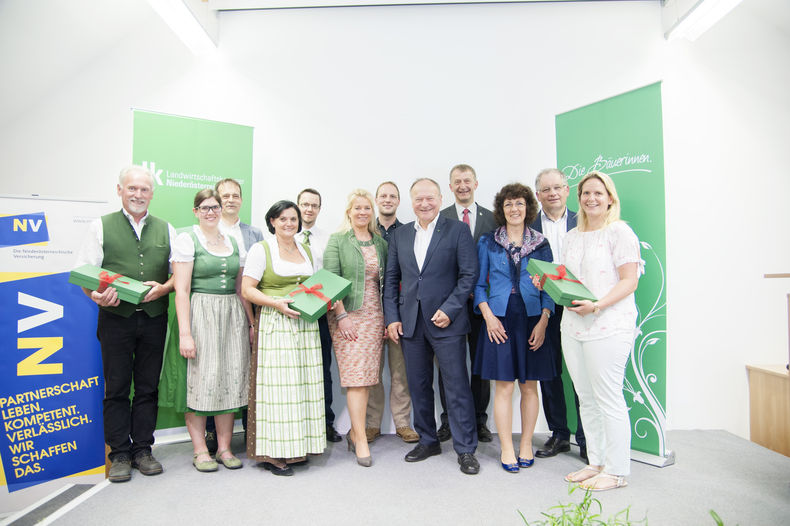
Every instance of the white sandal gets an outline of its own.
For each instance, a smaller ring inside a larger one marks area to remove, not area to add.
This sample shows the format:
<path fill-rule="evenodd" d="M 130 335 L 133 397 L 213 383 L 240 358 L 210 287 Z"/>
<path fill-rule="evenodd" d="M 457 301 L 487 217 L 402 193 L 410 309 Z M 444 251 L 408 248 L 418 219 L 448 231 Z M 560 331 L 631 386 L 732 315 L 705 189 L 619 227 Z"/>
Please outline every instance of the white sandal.
<path fill-rule="evenodd" d="M 598 468 L 588 465 L 580 470 L 570 473 L 564 477 L 565 481 L 573 483 L 578 483 L 587 480 L 596 476 L 601 473 L 602 468 Z"/>
<path fill-rule="evenodd" d="M 628 484 L 623 476 L 609 474 L 609 473 L 602 472 L 597 475 L 587 480 L 578 486 L 582 489 L 593 491 L 604 491 L 627 486 Z"/>

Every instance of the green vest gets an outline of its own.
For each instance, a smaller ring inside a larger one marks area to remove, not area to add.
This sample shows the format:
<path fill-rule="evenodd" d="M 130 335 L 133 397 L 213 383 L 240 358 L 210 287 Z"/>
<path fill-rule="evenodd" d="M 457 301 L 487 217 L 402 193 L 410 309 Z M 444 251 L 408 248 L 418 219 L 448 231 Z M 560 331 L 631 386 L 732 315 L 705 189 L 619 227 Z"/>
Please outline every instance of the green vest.
<path fill-rule="evenodd" d="M 214 294 L 235 294 L 236 280 L 239 268 L 239 252 L 236 240 L 233 236 L 229 236 L 233 249 L 232 254 L 225 256 L 216 256 L 207 251 L 199 241 L 193 230 L 189 232 L 195 247 L 191 284 L 191 292 Z"/>
<path fill-rule="evenodd" d="M 139 241 L 130 222 L 122 211 L 102 216 L 103 240 L 103 254 L 102 268 L 142 281 L 155 281 L 162 284 L 168 281 L 170 249 L 170 236 L 167 222 L 148 214 Z M 137 305 L 123 301 L 116 307 L 100 307 L 107 311 L 127 318 L 138 309 L 142 309 L 151 317 L 166 313 L 168 306 L 168 297 L 165 295 L 151 302 L 141 303 Z"/>
<path fill-rule="evenodd" d="M 259 242 L 264 248 L 266 259 L 266 267 L 257 288 L 266 295 L 276 297 L 281 297 L 285 296 L 293 290 L 297 284 L 309 279 L 310 275 L 300 276 L 281 276 L 275 273 L 273 267 L 269 244 L 264 240 Z M 311 251 L 308 245 L 302 245 L 306 251 L 312 264 L 312 256 Z"/>

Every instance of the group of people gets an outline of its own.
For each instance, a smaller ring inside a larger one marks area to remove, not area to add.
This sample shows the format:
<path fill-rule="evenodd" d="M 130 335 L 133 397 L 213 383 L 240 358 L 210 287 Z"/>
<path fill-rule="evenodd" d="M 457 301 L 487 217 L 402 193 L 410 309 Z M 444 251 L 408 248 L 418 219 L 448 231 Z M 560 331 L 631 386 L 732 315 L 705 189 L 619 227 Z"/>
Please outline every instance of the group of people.
<path fill-rule="evenodd" d="M 230 178 L 196 194 L 192 208 L 198 224 L 177 234 L 171 226 L 147 213 L 154 189 L 151 174 L 137 165 L 122 171 L 117 188 L 124 208 L 96 221 L 79 259 L 140 280 L 153 287 L 139 306 L 120 301 L 114 288 L 84 292 L 100 306 L 98 330 L 105 372 L 105 439 L 110 448 L 110 481 L 130 480 L 132 467 L 149 476 L 163 471 L 151 454 L 158 399 L 183 412 L 194 449 L 193 464 L 199 472 L 241 468 L 243 462 L 229 448 L 235 414 L 245 409 L 246 455 L 276 475 L 293 475 L 292 466 L 324 451 L 327 441 L 341 441 L 334 427 L 330 364 L 333 350 L 352 423 L 345 441 L 361 467 L 374 464 L 369 444 L 380 435 L 384 398 L 381 376 L 386 355 L 391 375 L 390 403 L 398 437 L 417 444 L 404 458 L 411 463 L 442 453 L 440 443 L 452 439 L 462 473 L 478 474 L 477 444 L 493 440 L 487 425 L 491 380 L 494 384 L 494 420 L 501 444 L 501 467 L 511 474 L 571 448 L 561 374 L 563 355 L 578 395 L 577 444 L 588 465 L 565 478 L 595 491 L 622 487 L 629 472 L 630 424 L 621 386 L 635 334 L 636 310 L 633 293 L 643 268 L 637 237 L 619 217 L 619 197 L 609 176 L 595 171 L 578 182 L 579 214 L 567 210 L 568 183 L 560 170 L 544 170 L 537 176 L 534 190 L 520 183 L 506 184 L 496 195 L 492 212 L 474 201 L 478 178 L 471 165 L 452 167 L 449 186 L 456 203 L 442 209 L 441 185 L 429 178 L 417 179 L 408 191 L 416 221 L 403 226 L 396 217 L 401 195 L 395 182 L 380 183 L 375 195 L 358 188 L 348 196 L 342 229 L 329 237 L 315 225 L 321 206 L 321 193 L 308 187 L 294 201 L 277 201 L 264 216 L 269 235 L 238 220 L 242 187 Z M 292 291 L 321 267 L 351 281 L 351 291 L 317 321 L 308 321 L 291 308 Z M 563 263 L 599 300 L 580 300 L 564 314 L 526 269 L 530 258 Z M 539 410 L 538 381 L 551 436 L 542 449 L 533 452 L 532 441 Z M 517 452 L 512 440 L 512 397 L 515 382 L 520 389 L 521 436 Z M 167 328 L 167 294 L 175 290 L 175 318 L 168 337 L 164 371 L 162 366 Z M 438 365 L 442 413 L 438 430 L 434 410 L 434 364 Z M 466 369 L 468 348 L 473 371 Z M 128 402 L 132 379 L 135 397 Z"/>

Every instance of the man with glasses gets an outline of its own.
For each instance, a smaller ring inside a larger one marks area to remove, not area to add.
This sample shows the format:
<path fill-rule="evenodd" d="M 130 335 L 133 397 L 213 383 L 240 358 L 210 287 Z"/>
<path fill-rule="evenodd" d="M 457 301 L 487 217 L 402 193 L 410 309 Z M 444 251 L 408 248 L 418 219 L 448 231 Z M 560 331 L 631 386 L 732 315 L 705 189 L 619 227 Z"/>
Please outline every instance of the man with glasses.
<path fill-rule="evenodd" d="M 554 263 L 561 263 L 562 244 L 567 231 L 576 227 L 576 213 L 567 209 L 566 202 L 569 195 L 569 188 L 565 174 L 556 168 L 543 169 L 537 176 L 535 182 L 536 196 L 543 209 L 530 227 L 542 233 L 548 241 L 552 251 Z M 554 316 L 550 316 L 546 332 L 547 339 L 553 345 L 556 356 L 555 363 L 559 366 L 554 379 L 540 382 L 544 413 L 550 430 L 552 434 L 542 448 L 536 451 L 535 456 L 542 458 L 552 457 L 561 452 L 570 451 L 570 433 L 567 423 L 566 407 L 562 374 L 562 354 L 560 324 L 564 308 L 556 304 Z M 580 456 L 587 461 L 586 442 L 579 413 L 579 402 L 574 390 L 577 419 L 576 440 L 580 450 Z"/>
<path fill-rule="evenodd" d="M 317 189 L 307 188 L 298 193 L 297 204 L 300 209 L 302 224 L 302 229 L 296 238 L 298 242 L 308 245 L 312 254 L 314 270 L 320 270 L 323 266 L 323 255 L 329 238 L 328 234 L 316 226 L 316 222 L 321 206 L 321 197 Z M 326 426 L 326 439 L 332 442 L 338 442 L 343 440 L 334 427 L 335 416 L 331 406 L 333 399 L 331 369 L 332 345 L 326 314 L 318 319 L 322 351 Z"/>
<path fill-rule="evenodd" d="M 169 276 L 170 244 L 177 234 L 170 224 L 149 214 L 148 207 L 154 193 L 153 176 L 142 166 L 132 166 L 121 171 L 116 191 L 122 202 L 122 210 L 101 217 L 91 224 L 88 235 L 77 258 L 77 266 L 90 264 L 136 279 L 152 287 L 139 305 L 120 300 L 115 288 L 111 285 L 101 292 L 83 288 L 83 292 L 99 306 L 97 334 L 101 347 L 105 388 L 103 407 L 105 443 L 110 447 L 109 458 L 111 465 L 108 477 L 111 482 L 124 482 L 130 480 L 133 466 L 145 475 L 157 475 L 163 471 L 162 465 L 151 455 L 158 408 L 158 387 L 167 328 L 168 294 L 173 291 L 173 279 Z M 130 389 L 133 381 L 134 395 L 130 404 Z"/>

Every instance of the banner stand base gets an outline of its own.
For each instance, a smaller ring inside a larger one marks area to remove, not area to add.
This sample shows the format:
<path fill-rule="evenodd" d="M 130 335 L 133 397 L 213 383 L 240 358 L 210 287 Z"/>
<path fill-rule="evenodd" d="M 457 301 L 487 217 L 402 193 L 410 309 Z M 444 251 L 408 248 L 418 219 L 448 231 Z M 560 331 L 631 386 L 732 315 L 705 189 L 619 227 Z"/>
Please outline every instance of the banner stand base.
<path fill-rule="evenodd" d="M 631 450 L 631 460 L 658 467 L 666 467 L 675 464 L 675 455 L 674 451 L 667 451 L 664 456 L 656 455 L 635 450 Z"/>

